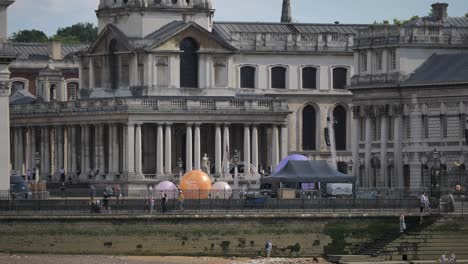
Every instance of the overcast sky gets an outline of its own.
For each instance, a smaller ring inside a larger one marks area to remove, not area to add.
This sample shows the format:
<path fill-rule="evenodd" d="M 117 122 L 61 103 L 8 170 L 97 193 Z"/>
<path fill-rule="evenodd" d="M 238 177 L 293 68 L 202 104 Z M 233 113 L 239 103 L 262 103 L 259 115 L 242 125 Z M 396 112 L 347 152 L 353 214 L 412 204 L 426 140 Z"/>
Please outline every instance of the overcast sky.
<path fill-rule="evenodd" d="M 307 23 L 332 23 L 337 20 L 343 23 L 371 23 L 375 21 L 390 20 L 396 17 L 405 19 L 415 15 L 423 16 L 429 13 L 431 4 L 438 0 L 292 0 L 293 16 L 297 21 Z M 97 23 L 94 11 L 97 7 L 99 0 L 17 0 L 10 9 L 9 16 L 9 33 L 24 29 L 39 29 L 52 36 L 59 27 L 65 27 L 78 22 L 90 22 Z M 215 0 L 214 6 L 216 10 L 215 21 L 255 21 L 278 22 L 281 14 L 281 6 L 282 0 Z M 446 0 L 449 4 L 449 16 L 462 16 L 468 12 L 468 0 Z"/>

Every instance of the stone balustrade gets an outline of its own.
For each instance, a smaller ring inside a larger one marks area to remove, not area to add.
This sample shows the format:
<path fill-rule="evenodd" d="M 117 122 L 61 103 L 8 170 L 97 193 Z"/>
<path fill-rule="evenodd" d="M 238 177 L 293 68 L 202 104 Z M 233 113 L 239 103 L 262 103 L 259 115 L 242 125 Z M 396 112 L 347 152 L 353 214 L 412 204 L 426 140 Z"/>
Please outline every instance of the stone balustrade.
<path fill-rule="evenodd" d="M 67 102 L 52 102 L 21 105 L 10 105 L 10 111 L 12 115 L 19 114 L 50 113 L 83 112 L 105 112 L 122 111 L 133 112 L 156 111 L 162 112 L 171 111 L 214 111 L 218 110 L 235 111 L 246 111 L 253 112 L 257 111 L 280 112 L 288 111 L 288 106 L 286 101 L 274 99 L 235 99 L 231 98 L 219 99 L 201 99 L 185 98 L 179 99 L 167 98 L 149 97 L 147 98 L 96 99 L 90 100 L 83 100 Z"/>
<path fill-rule="evenodd" d="M 391 25 L 387 26 L 374 26 L 364 29 L 359 30 L 358 36 L 355 41 L 356 47 L 363 47 L 373 45 L 400 45 L 404 44 L 427 45 L 432 45 L 436 44 L 443 45 L 468 45 L 467 39 L 468 37 L 468 29 L 464 28 L 437 26 L 394 26 Z"/>

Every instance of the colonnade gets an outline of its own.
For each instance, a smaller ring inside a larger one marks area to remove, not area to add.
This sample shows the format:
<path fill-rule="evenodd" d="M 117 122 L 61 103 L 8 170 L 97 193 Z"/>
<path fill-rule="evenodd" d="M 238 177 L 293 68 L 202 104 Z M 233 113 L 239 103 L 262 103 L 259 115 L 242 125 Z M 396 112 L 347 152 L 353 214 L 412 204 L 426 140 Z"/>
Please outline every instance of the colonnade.
<path fill-rule="evenodd" d="M 128 122 L 130 123 L 88 124 L 41 126 L 11 127 L 12 144 L 11 169 L 26 176 L 29 171 L 34 172 L 38 162 L 42 180 L 60 180 L 60 173 L 63 168 L 66 175 L 70 175 L 81 182 L 86 182 L 90 180 L 119 180 L 138 181 L 145 180 L 143 168 L 143 159 L 156 163 L 156 178 L 172 177 L 176 159 L 173 145 L 175 123 L 156 123 Z M 234 150 L 231 146 L 231 123 L 213 123 L 215 138 L 204 138 L 205 142 L 214 142 L 214 159 L 215 175 L 223 175 L 231 160 Z M 202 135 L 201 129 L 202 123 L 185 123 L 176 126 L 184 126 L 186 139 L 184 163 L 185 170 L 202 169 L 201 139 L 207 135 Z M 240 159 L 245 164 L 250 164 L 255 168 L 259 168 L 260 153 L 259 148 L 259 124 L 243 124 L 243 147 Z M 268 144 L 269 160 L 273 167 L 279 163 L 280 159 L 288 155 L 288 139 L 287 126 L 279 124 L 267 125 L 271 132 Z M 155 127 L 156 154 L 149 157 L 143 157 L 143 146 L 151 143 L 143 141 L 142 132 L 143 125 L 150 125 Z M 244 173 L 249 174 L 251 170 L 250 166 L 245 166 Z"/>

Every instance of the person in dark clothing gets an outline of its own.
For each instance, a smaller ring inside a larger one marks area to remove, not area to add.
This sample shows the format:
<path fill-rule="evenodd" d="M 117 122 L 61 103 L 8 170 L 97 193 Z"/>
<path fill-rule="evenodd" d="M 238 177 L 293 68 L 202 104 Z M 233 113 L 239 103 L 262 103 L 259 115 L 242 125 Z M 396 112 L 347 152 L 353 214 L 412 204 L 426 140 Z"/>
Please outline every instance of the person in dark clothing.
<path fill-rule="evenodd" d="M 111 214 L 109 203 L 109 196 L 106 191 L 105 193 L 104 191 L 103 200 L 103 209 L 108 211 L 110 215 L 110 212 Z"/>
<path fill-rule="evenodd" d="M 166 193 L 164 193 L 162 199 L 162 211 L 163 213 L 167 213 L 167 206 L 168 198 Z"/>

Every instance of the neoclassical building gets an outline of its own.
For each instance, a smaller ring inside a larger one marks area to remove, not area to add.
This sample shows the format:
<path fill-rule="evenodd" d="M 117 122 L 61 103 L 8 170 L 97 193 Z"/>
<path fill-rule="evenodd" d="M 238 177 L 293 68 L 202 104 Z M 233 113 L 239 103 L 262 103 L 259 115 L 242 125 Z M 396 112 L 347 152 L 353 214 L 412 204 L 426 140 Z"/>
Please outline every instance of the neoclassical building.
<path fill-rule="evenodd" d="M 468 17 L 448 17 L 448 5 L 443 3 L 432 4 L 432 15 L 408 23 L 402 26 L 373 26 L 360 30 L 355 41 L 355 75 L 349 88 L 353 93 L 353 143 L 354 174 L 358 176 L 359 185 L 363 187 L 426 189 L 437 186 L 454 189 L 457 184 L 466 185 L 466 176 L 467 148 L 465 138 L 467 124 L 468 86 Z"/>
<path fill-rule="evenodd" d="M 131 187 L 155 183 L 176 177 L 181 165 L 184 170 L 199 169 L 205 154 L 211 161 L 210 173 L 213 177 L 233 180 L 229 173 L 234 150 L 239 150 L 241 162 L 241 185 L 247 186 L 258 183 L 259 171 L 272 170 L 287 153 L 300 153 L 315 159 L 332 159 L 344 172 L 351 157 L 352 136 L 351 131 L 352 112 L 350 105 L 353 96 L 346 88 L 354 74 L 353 48 L 356 34 L 367 25 L 323 24 L 292 23 L 289 0 L 284 0 L 281 23 L 213 22 L 214 8 L 210 0 L 101 0 L 96 12 L 99 26 L 99 38 L 91 46 L 69 56 L 71 65 L 77 61 L 78 81 L 77 97 L 71 96 L 66 84 L 58 85 L 59 79 L 63 82 L 67 65 L 44 64 L 35 90 L 31 88 L 31 81 L 23 86 L 37 99 L 32 103 L 11 103 L 12 158 L 11 163 L 12 170 L 24 173 L 35 166 L 35 154 L 39 155 L 41 180 L 58 181 L 61 168 L 81 182 L 119 182 Z M 13 81 L 21 82 L 13 66 Z M 324 134 L 331 135 L 330 146 Z"/>

